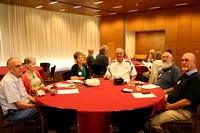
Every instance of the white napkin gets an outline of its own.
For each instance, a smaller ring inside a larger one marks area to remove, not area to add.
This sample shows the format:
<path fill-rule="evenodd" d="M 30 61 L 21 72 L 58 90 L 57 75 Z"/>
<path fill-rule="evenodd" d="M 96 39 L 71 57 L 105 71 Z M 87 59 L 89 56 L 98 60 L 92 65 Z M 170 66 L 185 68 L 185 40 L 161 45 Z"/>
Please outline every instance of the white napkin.
<path fill-rule="evenodd" d="M 46 95 L 44 94 L 46 93 L 42 90 L 38 90 L 40 91 L 37 91 L 37 95 L 40 96 Z"/>

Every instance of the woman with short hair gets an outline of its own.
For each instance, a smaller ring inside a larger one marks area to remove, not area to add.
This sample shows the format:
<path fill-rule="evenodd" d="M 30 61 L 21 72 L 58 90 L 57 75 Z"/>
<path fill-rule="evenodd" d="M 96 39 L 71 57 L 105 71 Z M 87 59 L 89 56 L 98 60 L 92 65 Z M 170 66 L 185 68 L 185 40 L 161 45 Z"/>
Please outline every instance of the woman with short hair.
<path fill-rule="evenodd" d="M 24 64 L 27 68 L 27 71 L 23 74 L 21 78 L 23 82 L 27 92 L 30 95 L 34 95 L 38 90 L 44 86 L 44 82 L 39 72 L 35 69 L 36 67 L 36 59 L 30 56 L 26 57 L 24 60 Z"/>
<path fill-rule="evenodd" d="M 77 63 L 78 64 L 74 64 L 72 67 L 70 74 L 70 79 L 73 80 L 82 79 L 86 79 L 91 78 L 88 70 L 87 65 L 86 67 L 83 63 L 84 59 L 84 54 L 81 52 L 77 52 L 74 54 L 74 58 Z"/>

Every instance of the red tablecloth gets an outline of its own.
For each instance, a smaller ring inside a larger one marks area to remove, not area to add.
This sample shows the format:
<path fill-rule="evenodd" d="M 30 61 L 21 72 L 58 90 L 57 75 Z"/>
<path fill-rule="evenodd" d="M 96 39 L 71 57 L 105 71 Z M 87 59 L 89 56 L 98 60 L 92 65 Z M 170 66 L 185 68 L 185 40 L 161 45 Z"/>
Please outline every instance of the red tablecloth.
<path fill-rule="evenodd" d="M 132 61 L 132 62 L 136 69 L 137 73 L 137 74 L 141 74 L 146 71 L 148 70 L 146 66 L 144 66 L 142 62 L 136 61 Z"/>
<path fill-rule="evenodd" d="M 8 70 L 9 69 L 5 66 L 0 66 L 0 79 L 1 81 L 3 77 L 7 74 Z M 36 66 L 36 70 L 40 72 L 41 77 L 44 79 L 46 79 L 45 73 L 44 72 L 43 67 Z M 23 67 L 23 71 L 26 71 L 28 69 L 25 67 Z"/>
<path fill-rule="evenodd" d="M 78 113 L 78 122 L 80 126 L 80 133 L 106 133 L 109 131 L 109 127 L 111 123 L 111 112 L 115 110 L 124 110 L 140 108 L 146 107 L 154 105 L 154 111 L 156 110 L 158 111 L 165 108 L 165 103 L 164 99 L 165 93 L 161 88 L 149 89 L 151 90 L 142 89 L 142 93 L 143 92 L 149 91 L 158 96 L 153 98 L 134 98 L 131 93 L 124 93 L 120 91 L 124 88 L 132 88 L 125 85 L 121 85 L 117 86 L 113 84 L 110 80 L 99 79 L 101 83 L 99 87 L 85 87 L 79 88 L 79 94 L 56 94 L 55 96 L 51 96 L 48 92 L 45 96 L 39 97 L 36 96 L 36 102 L 46 105 L 55 107 L 70 108 L 77 109 Z M 70 89 L 68 88 L 58 88 L 61 89 Z M 62 83 L 66 83 L 66 81 L 62 81 Z M 135 87 L 133 92 L 136 92 Z"/>

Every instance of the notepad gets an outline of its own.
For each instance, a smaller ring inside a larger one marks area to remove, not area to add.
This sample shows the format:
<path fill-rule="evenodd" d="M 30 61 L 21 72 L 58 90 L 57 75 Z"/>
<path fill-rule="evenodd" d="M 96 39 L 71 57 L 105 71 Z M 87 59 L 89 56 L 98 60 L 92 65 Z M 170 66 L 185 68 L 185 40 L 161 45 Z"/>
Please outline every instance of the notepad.
<path fill-rule="evenodd" d="M 156 85 L 150 84 L 147 85 L 143 85 L 142 88 L 147 89 L 151 89 L 161 87 Z"/>
<path fill-rule="evenodd" d="M 155 95 L 151 93 L 149 94 L 136 93 L 132 93 L 132 95 L 136 98 L 150 98 L 157 97 Z"/>
<path fill-rule="evenodd" d="M 61 87 L 68 87 L 72 85 L 76 85 L 74 84 L 61 84 Z"/>
<path fill-rule="evenodd" d="M 69 89 L 65 90 L 59 90 L 58 89 L 57 94 L 74 94 L 79 93 L 79 90 L 77 89 Z"/>

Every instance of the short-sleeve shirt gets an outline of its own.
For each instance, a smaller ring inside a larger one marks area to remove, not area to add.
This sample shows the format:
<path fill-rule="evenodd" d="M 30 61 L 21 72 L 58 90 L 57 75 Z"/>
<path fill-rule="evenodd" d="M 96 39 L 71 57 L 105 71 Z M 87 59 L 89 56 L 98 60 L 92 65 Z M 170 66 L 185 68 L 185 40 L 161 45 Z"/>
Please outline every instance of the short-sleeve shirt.
<path fill-rule="evenodd" d="M 111 63 L 108 67 L 106 74 L 110 75 L 112 77 L 117 78 L 115 77 L 120 77 L 124 79 L 130 79 L 130 76 L 134 76 L 137 75 L 136 69 L 135 68 L 131 61 L 126 59 L 123 59 L 122 63 L 119 63 L 116 58 L 115 60 L 111 61 Z"/>
<path fill-rule="evenodd" d="M 160 86 L 163 90 L 164 88 L 164 90 L 174 86 L 174 85 L 177 81 L 178 79 L 181 75 L 180 69 L 174 64 L 172 66 L 166 69 L 162 68 L 158 73 L 158 75 L 157 82 L 154 84 Z"/>
<path fill-rule="evenodd" d="M 191 101 L 191 105 L 188 106 L 189 109 L 190 107 L 192 112 L 196 112 L 197 107 L 200 101 L 200 75 L 196 72 L 195 72 L 190 75 L 186 74 L 181 76 L 178 80 L 174 87 L 174 89 L 169 93 L 168 98 L 168 102 L 172 104 L 173 103 L 177 103 L 175 102 L 179 101 L 183 99 L 186 99 L 190 101 Z"/>
<path fill-rule="evenodd" d="M 24 102 L 25 103 L 30 103 L 28 95 L 21 79 L 22 78 L 18 78 L 11 73 L 9 71 L 0 82 L 0 104 L 2 108 L 4 114 L 7 114 L 7 110 L 9 109 L 13 109 L 16 110 L 17 108 L 14 104 L 15 102 L 20 101 Z"/>

